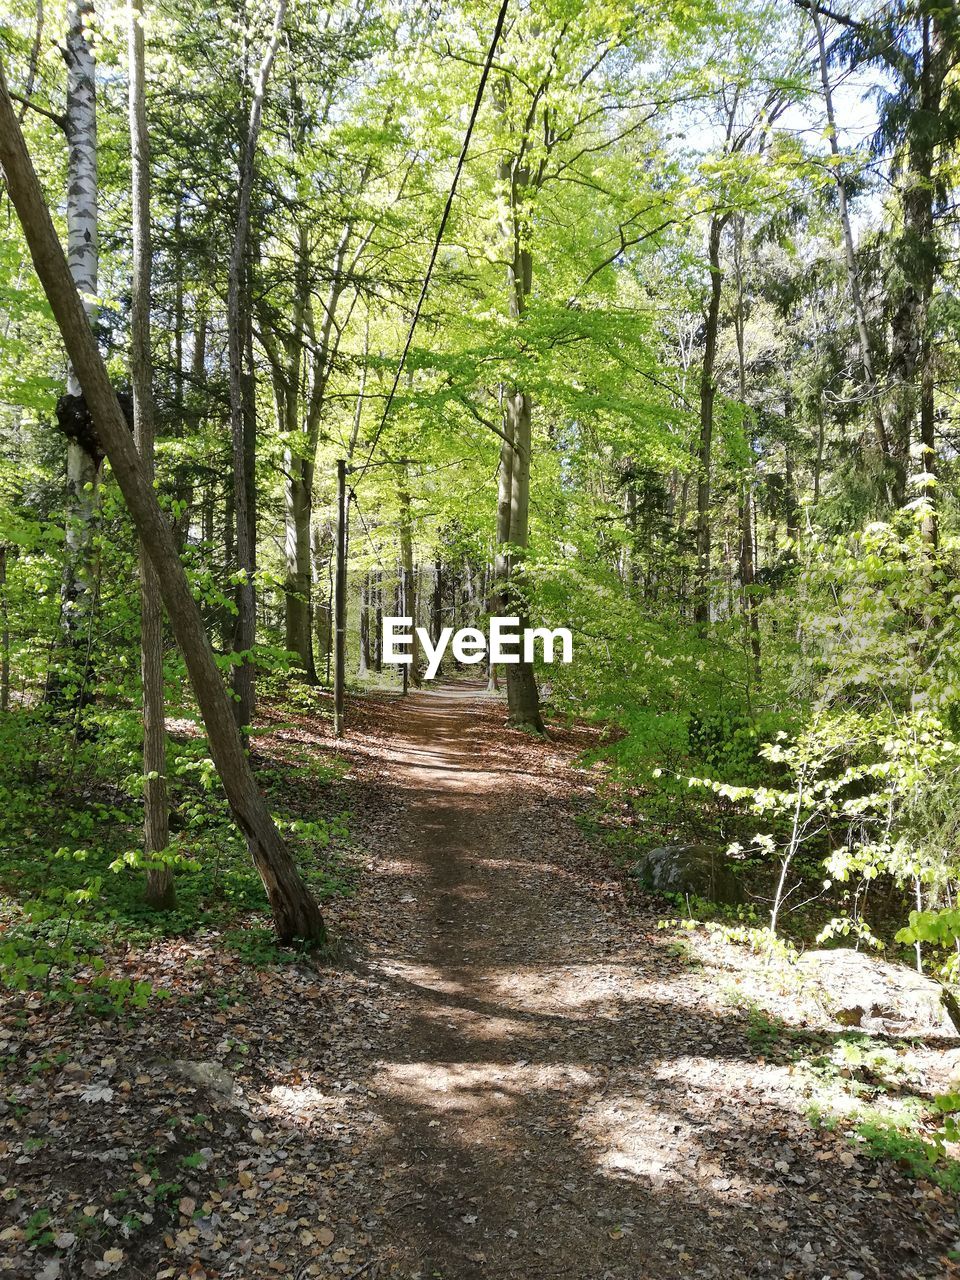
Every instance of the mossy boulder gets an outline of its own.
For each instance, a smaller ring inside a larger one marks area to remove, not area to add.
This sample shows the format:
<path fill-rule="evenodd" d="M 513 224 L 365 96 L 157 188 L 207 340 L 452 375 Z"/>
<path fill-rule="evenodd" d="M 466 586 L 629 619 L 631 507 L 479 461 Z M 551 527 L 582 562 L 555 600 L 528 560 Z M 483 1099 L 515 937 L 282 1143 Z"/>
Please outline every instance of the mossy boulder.
<path fill-rule="evenodd" d="M 645 887 L 657 893 L 691 895 L 724 905 L 740 905 L 744 900 L 743 891 L 730 858 L 722 851 L 703 844 L 689 844 L 659 847 L 646 851 L 634 864 L 629 873 Z"/>

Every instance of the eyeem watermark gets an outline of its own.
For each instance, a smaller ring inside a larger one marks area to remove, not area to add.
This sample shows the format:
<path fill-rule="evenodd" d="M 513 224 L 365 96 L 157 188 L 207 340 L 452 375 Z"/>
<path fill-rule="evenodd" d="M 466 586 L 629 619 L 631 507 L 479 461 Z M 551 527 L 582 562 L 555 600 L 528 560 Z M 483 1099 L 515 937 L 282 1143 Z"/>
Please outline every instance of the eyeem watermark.
<path fill-rule="evenodd" d="M 492 663 L 514 664 L 534 661 L 538 641 L 542 646 L 543 661 L 552 663 L 557 660 L 568 665 L 572 660 L 572 636 L 567 628 L 526 628 L 521 633 L 519 617 L 491 617 L 489 624 L 489 640 L 480 629 L 468 627 L 455 631 L 450 627 L 443 627 L 435 646 L 428 630 L 418 626 L 415 633 L 427 661 L 424 679 L 434 679 L 449 644 L 455 660 L 464 664 L 476 664 L 485 660 L 488 654 Z M 384 617 L 382 632 L 383 663 L 408 665 L 412 663 L 412 617 Z M 559 647 L 559 658 L 554 657 Z"/>

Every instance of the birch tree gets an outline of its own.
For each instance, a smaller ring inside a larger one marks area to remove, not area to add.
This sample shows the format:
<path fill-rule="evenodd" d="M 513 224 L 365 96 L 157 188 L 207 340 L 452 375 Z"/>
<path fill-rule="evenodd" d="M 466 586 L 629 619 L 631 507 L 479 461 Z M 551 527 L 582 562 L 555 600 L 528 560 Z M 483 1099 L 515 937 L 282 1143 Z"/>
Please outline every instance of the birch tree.
<path fill-rule="evenodd" d="M 99 256 L 97 118 L 94 4 L 91 0 L 68 0 L 67 27 L 62 53 L 67 71 L 66 107 L 63 119 L 68 149 L 67 183 L 68 262 L 91 324 L 96 324 Z M 66 394 L 57 405 L 58 420 L 66 438 L 67 501 L 64 519 L 65 549 L 61 620 L 64 645 L 64 659 L 70 669 L 68 680 L 78 704 L 82 701 L 89 676 L 86 667 L 95 608 L 95 543 L 99 485 L 102 456 L 84 446 L 87 435 L 87 411 L 77 375 L 71 364 L 68 368 Z"/>

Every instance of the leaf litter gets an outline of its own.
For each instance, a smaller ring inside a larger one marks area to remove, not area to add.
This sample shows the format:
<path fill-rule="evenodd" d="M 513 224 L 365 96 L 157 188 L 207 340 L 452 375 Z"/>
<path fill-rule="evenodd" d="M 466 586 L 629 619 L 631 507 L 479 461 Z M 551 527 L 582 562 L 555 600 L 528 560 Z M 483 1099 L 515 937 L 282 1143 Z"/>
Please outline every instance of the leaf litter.
<path fill-rule="evenodd" d="M 760 974 L 755 958 L 714 938 L 703 941 L 696 971 L 670 950 L 654 905 L 635 892 L 577 824 L 600 779 L 577 762 L 594 737 L 588 728 L 555 730 L 546 743 L 503 728 L 501 705 L 464 686 L 397 699 L 354 699 L 348 740 L 333 744 L 321 721 L 304 717 L 258 739 L 258 751 L 281 768 L 290 743 L 350 765 L 334 787 L 301 797 L 308 817 L 350 809 L 360 891 L 330 909 L 345 952 L 335 965 L 310 960 L 255 969 L 222 947 L 218 933 L 154 943 L 117 959 L 127 975 L 166 988 L 173 997 L 135 1021 L 82 1020 L 33 996 L 6 998 L 0 1023 L 4 1084 L 0 1109 L 0 1274 L 54 1280 L 106 1276 L 168 1280 L 341 1280 L 361 1276 L 453 1280 L 655 1280 L 678 1277 L 915 1278 L 949 1276 L 960 1230 L 952 1198 L 852 1145 L 848 1132 L 811 1124 L 809 1080 L 774 1052 L 759 1053 L 743 1009 L 730 1005 L 729 985 L 810 1029 L 819 1015 Z M 917 1068 L 935 1075 L 943 1050 L 931 1050 Z"/>

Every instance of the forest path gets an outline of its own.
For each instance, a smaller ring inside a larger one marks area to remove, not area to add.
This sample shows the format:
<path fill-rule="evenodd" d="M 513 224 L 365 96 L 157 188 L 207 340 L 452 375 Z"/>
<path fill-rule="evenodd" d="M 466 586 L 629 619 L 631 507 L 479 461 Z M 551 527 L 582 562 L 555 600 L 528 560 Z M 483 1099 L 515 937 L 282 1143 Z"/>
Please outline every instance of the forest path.
<path fill-rule="evenodd" d="M 279 810 L 312 820 L 337 820 L 322 870 L 344 890 L 327 898 L 327 917 L 351 950 L 335 963 L 271 949 L 263 914 L 226 934 L 214 926 L 108 952 L 111 975 L 169 992 L 138 1018 L 79 1017 L 71 1005 L 15 993 L 0 1004 L 0 1274 L 21 1280 L 443 1280 L 824 1280 L 933 1280 L 960 1273 L 948 1254 L 960 1248 L 956 1199 L 851 1141 L 853 1124 L 815 1125 L 808 1114 L 832 1087 L 829 1066 L 839 1030 L 749 949 L 707 934 L 657 928 L 666 906 L 637 892 L 579 818 L 596 814 L 602 768 L 581 763 L 599 732 L 579 725 L 538 740 L 505 727 L 503 703 L 464 683 L 399 698 L 384 694 L 350 698 L 347 738 L 334 742 L 328 717 L 267 710 L 256 749 Z M 918 1069 L 917 1048 L 898 1048 L 894 1057 L 929 1094 L 935 1075 Z M 830 1094 L 825 1109 L 842 1109 L 844 1095 Z"/>
<path fill-rule="evenodd" d="M 652 918 L 631 914 L 610 871 L 575 822 L 595 780 L 574 762 L 588 742 L 566 733 L 545 744 L 503 728 L 503 704 L 482 696 L 478 686 L 441 687 L 380 708 L 380 780 L 388 779 L 400 806 L 389 849 L 373 859 L 392 935 L 369 959 L 369 973 L 389 992 L 392 1014 L 369 1074 L 370 1099 L 387 1134 L 381 1154 L 393 1204 L 382 1274 L 450 1280 L 651 1280 L 681 1276 L 899 1277 L 940 1275 L 931 1229 L 898 1177 L 897 1206 L 870 1164 L 855 1160 L 842 1136 L 811 1130 L 803 1091 L 787 1065 L 766 1062 L 729 992 L 685 963 Z"/>

